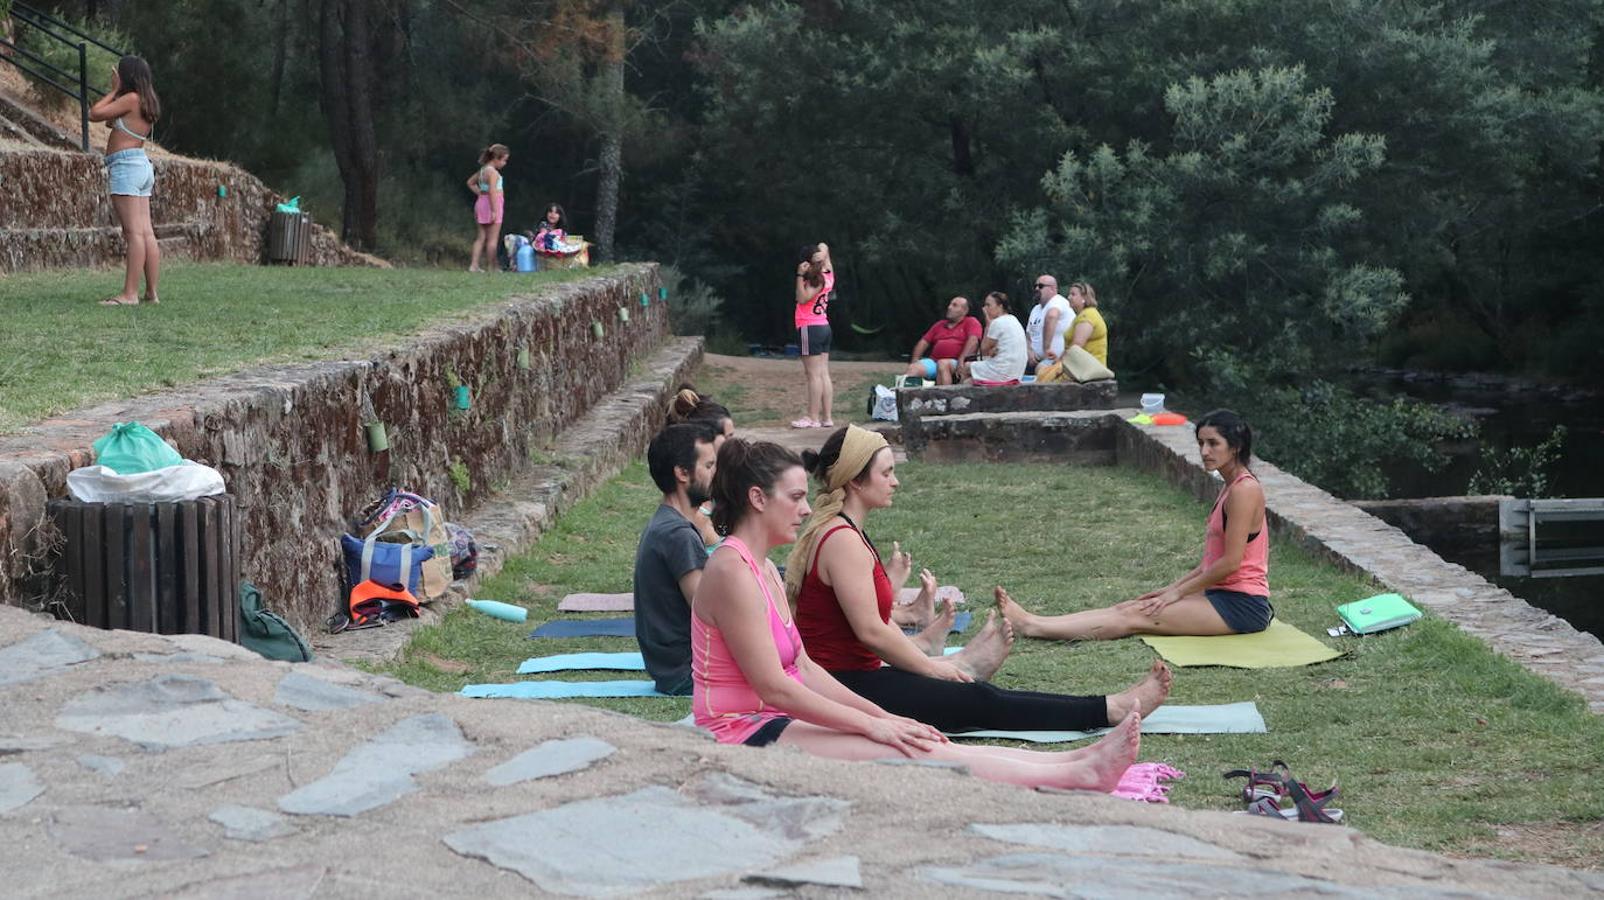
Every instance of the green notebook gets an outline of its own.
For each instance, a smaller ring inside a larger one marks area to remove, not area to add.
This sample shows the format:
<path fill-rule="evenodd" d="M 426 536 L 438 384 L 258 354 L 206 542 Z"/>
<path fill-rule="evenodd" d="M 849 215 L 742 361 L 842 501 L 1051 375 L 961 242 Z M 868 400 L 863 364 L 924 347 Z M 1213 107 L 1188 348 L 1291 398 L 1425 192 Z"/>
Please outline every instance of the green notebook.
<path fill-rule="evenodd" d="M 1421 618 L 1422 612 L 1397 593 L 1385 593 L 1339 606 L 1336 611 L 1351 632 L 1358 634 L 1369 634 L 1407 625 Z"/>

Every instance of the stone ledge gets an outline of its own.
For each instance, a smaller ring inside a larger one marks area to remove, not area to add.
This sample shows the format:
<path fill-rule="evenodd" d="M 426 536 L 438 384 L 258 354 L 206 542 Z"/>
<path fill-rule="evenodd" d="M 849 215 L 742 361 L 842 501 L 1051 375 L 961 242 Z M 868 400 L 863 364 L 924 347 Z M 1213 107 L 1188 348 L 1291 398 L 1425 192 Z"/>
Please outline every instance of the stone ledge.
<path fill-rule="evenodd" d="M 633 264 L 602 275 L 551 285 L 400 339 L 368 358 L 259 367 L 178 389 L 102 404 L 0 436 L 0 603 L 39 605 L 48 600 L 50 555 L 60 539 L 45 518 L 45 498 L 64 496 L 67 471 L 93 462 L 91 444 L 116 422 L 138 420 L 172 441 L 183 455 L 221 470 L 245 520 L 243 574 L 263 588 L 268 605 L 305 630 L 320 624 L 341 602 L 338 540 L 346 520 L 392 484 L 404 485 L 440 503 L 454 517 L 488 493 L 491 486 L 528 469 L 558 434 L 624 381 L 632 365 L 660 345 L 667 332 L 666 305 L 656 301 L 641 309 L 636 298 L 655 295 L 659 283 L 655 264 Z M 363 427 L 367 405 L 387 427 L 390 450 L 369 452 Z M 452 375 L 471 387 L 471 409 L 455 411 L 450 404 Z M 518 367 L 519 348 L 529 349 L 528 368 Z M 619 320 L 619 308 L 636 310 L 627 321 Z M 601 338 L 592 328 L 606 321 Z"/>
<path fill-rule="evenodd" d="M 669 396 L 701 361 L 704 343 L 700 337 L 673 339 L 647 361 L 643 375 L 601 401 L 557 438 L 551 464 L 537 466 L 497 489 L 497 493 L 458 521 L 473 533 L 480 549 L 477 571 L 469 578 L 455 583 L 444 599 L 425 606 L 419 619 L 398 622 L 382 628 L 332 635 L 318 628 L 311 639 L 318 654 L 345 662 L 386 663 L 396 659 L 419 627 L 438 623 L 445 614 L 471 596 L 480 583 L 500 572 L 508 559 L 526 551 L 566 511 L 639 456 L 664 421 Z"/>
<path fill-rule="evenodd" d="M 902 432 L 907 455 L 915 459 L 944 462 L 988 461 L 1000 462 L 1059 461 L 1090 465 L 1112 465 L 1116 460 L 1114 434 L 1109 414 L 1098 409 L 1064 412 L 1002 412 L 949 414 L 905 423 Z"/>

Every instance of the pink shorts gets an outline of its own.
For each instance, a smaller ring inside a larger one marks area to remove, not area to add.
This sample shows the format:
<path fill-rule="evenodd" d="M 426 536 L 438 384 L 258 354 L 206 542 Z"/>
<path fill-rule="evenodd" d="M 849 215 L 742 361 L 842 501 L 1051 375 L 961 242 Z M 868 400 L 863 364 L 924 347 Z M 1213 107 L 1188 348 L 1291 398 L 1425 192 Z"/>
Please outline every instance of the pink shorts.
<path fill-rule="evenodd" d="M 488 194 L 480 194 L 477 199 L 475 205 L 475 219 L 479 225 L 502 224 L 503 218 L 504 198 L 498 196 L 492 204 L 492 196 Z"/>

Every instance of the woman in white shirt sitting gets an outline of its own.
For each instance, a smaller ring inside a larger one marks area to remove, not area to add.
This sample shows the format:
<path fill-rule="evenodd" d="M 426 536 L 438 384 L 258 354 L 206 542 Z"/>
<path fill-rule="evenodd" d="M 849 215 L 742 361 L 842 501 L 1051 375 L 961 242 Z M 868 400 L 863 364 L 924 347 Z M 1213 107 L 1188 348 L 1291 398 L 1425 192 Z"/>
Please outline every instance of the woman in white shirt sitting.
<path fill-rule="evenodd" d="M 1006 384 L 1018 382 L 1025 372 L 1027 357 L 1027 337 L 1023 327 L 1015 316 L 1010 313 L 1007 294 L 994 290 L 986 295 L 982 309 L 988 324 L 979 352 L 981 358 L 971 363 L 965 363 L 962 369 L 962 379 L 978 384 Z"/>

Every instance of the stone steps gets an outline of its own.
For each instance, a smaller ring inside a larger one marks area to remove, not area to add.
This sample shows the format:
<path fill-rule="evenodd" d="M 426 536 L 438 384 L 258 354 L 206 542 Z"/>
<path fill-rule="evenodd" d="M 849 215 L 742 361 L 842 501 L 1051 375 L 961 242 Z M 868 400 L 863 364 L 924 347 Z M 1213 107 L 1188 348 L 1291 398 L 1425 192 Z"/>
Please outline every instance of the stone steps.
<path fill-rule="evenodd" d="M 121 229 L 113 225 L 85 227 L 0 229 L 0 271 L 18 271 L 28 267 L 24 264 L 46 250 L 59 265 L 71 267 L 92 267 L 119 263 L 125 250 Z M 160 223 L 154 229 L 164 254 L 177 258 L 193 258 L 212 226 L 196 221 Z"/>
<path fill-rule="evenodd" d="M 0 90 L 0 136 L 10 137 L 21 142 L 35 144 L 42 147 L 59 150 L 81 151 L 80 143 L 65 133 L 52 123 L 37 114 L 21 101 L 5 92 Z"/>

